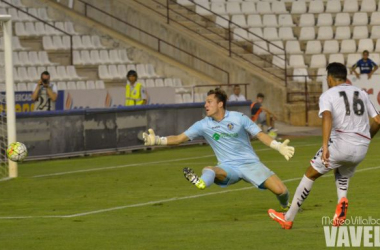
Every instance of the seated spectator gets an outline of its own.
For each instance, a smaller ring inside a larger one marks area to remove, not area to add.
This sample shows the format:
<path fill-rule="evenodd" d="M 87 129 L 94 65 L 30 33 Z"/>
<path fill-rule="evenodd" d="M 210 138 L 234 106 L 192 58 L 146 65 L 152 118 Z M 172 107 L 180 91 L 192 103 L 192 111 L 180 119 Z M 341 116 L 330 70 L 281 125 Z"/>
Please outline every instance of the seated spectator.
<path fill-rule="evenodd" d="M 41 77 L 37 84 L 35 84 L 33 93 L 32 94 L 32 100 L 35 101 L 34 107 L 34 111 L 50 111 L 55 110 L 55 105 L 58 95 L 58 90 L 56 84 L 50 82 L 50 76 L 49 72 L 45 71 L 41 74 Z"/>
<path fill-rule="evenodd" d="M 126 100 L 125 105 L 128 106 L 143 105 L 147 104 L 147 97 L 145 89 L 143 85 L 139 82 L 136 80 L 138 79 L 137 72 L 133 70 L 130 70 L 127 74 L 126 95 Z"/>
<path fill-rule="evenodd" d="M 233 89 L 234 94 L 233 94 L 229 97 L 228 101 L 246 101 L 246 100 L 245 96 L 240 94 L 241 90 L 239 85 L 235 85 Z"/>
<path fill-rule="evenodd" d="M 273 129 L 273 132 L 275 132 L 274 127 L 274 121 L 276 120 L 276 116 L 269 110 L 262 105 L 262 104 L 264 100 L 264 96 L 262 93 L 258 93 L 256 102 L 251 103 L 251 119 L 259 125 L 264 126 L 264 125 L 268 127 L 266 132 L 270 133 Z"/>
<path fill-rule="evenodd" d="M 363 55 L 362 59 L 361 59 L 356 63 L 352 66 L 351 70 L 351 74 L 354 73 L 358 79 L 360 79 L 360 75 L 361 74 L 366 74 L 368 75 L 368 79 L 370 79 L 373 74 L 378 68 L 378 66 L 370 59 L 369 58 L 369 52 L 366 50 L 364 50 L 362 55 Z M 361 73 L 357 73 L 356 68 L 359 68 L 360 72 Z"/>

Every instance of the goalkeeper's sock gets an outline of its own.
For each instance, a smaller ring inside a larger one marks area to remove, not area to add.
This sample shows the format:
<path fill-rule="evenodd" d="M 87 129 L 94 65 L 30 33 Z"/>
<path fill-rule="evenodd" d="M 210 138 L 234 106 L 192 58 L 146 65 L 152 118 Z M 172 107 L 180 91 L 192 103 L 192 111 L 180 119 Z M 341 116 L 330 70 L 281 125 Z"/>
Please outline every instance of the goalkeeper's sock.
<path fill-rule="evenodd" d="M 337 189 L 338 201 L 339 202 L 343 197 L 347 197 L 348 188 L 349 182 L 349 178 L 341 176 L 338 170 L 337 172 L 336 170 L 335 175 L 335 180 Z"/>
<path fill-rule="evenodd" d="M 278 200 L 279 200 L 280 204 L 282 208 L 286 208 L 288 207 L 289 199 L 289 193 L 287 189 L 286 193 L 280 194 L 281 195 L 276 195 Z"/>
<path fill-rule="evenodd" d="M 311 189 L 314 182 L 308 178 L 304 175 L 297 189 L 293 198 L 291 206 L 285 216 L 286 221 L 293 221 L 300 208 L 302 204 L 309 194 Z"/>
<path fill-rule="evenodd" d="M 205 182 L 206 186 L 207 187 L 211 186 L 214 182 L 215 178 L 215 173 L 212 169 L 206 168 L 202 170 L 202 176 L 199 178 L 201 179 Z"/>

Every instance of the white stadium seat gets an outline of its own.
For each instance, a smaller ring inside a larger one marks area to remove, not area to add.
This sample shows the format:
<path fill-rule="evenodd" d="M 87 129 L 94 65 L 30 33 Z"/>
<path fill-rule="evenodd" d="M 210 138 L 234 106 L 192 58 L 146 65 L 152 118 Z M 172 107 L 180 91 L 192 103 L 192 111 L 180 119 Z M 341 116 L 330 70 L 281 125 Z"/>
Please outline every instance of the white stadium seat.
<path fill-rule="evenodd" d="M 315 24 L 315 19 L 313 14 L 302 14 L 300 17 L 299 26 L 302 27 L 314 26 Z"/>
<path fill-rule="evenodd" d="M 375 52 L 380 52 L 380 39 L 377 39 L 376 42 Z"/>
<path fill-rule="evenodd" d="M 256 8 L 257 12 L 257 13 L 262 14 L 268 14 L 272 13 L 271 9 L 270 4 L 269 2 L 257 2 L 257 7 L 256 5 L 257 9 Z"/>
<path fill-rule="evenodd" d="M 284 27 L 291 27 L 295 26 L 293 22 L 292 16 L 289 14 L 281 14 L 280 16 L 279 14 L 278 20 L 279 26 Z"/>
<path fill-rule="evenodd" d="M 79 81 L 75 84 L 77 85 L 77 89 L 79 90 L 83 90 L 88 89 L 86 87 L 86 83 L 83 81 Z"/>
<path fill-rule="evenodd" d="M 299 40 L 314 40 L 315 38 L 315 31 L 314 27 L 302 27 L 300 33 Z"/>
<path fill-rule="evenodd" d="M 302 54 L 303 52 L 301 50 L 299 41 L 287 41 L 286 44 L 286 53 L 291 54 Z"/>
<path fill-rule="evenodd" d="M 318 77 L 317 78 L 316 80 L 319 82 L 323 82 L 326 79 L 327 73 L 325 68 L 319 68 L 317 72 Z"/>
<path fill-rule="evenodd" d="M 333 23 L 333 19 L 331 14 L 329 13 L 321 13 L 323 14 L 319 14 L 318 17 L 317 26 L 332 26 Z"/>
<path fill-rule="evenodd" d="M 286 10 L 285 2 L 281 1 L 276 1 L 272 2 L 272 12 L 276 14 L 281 14 L 288 13 L 287 8 Z"/>
<path fill-rule="evenodd" d="M 263 41 L 257 41 L 259 42 L 255 42 L 253 46 L 253 53 L 259 55 L 267 55 L 269 54 L 268 50 L 268 46 L 267 42 Z"/>
<path fill-rule="evenodd" d="M 290 55 L 289 62 L 290 66 L 294 68 L 305 68 L 307 67 L 304 62 L 304 58 L 303 55 Z"/>
<path fill-rule="evenodd" d="M 374 47 L 373 40 L 371 39 L 360 39 L 359 41 L 358 48 L 358 52 L 364 52 L 362 51 L 366 50 L 370 52 L 373 52 L 374 51 Z"/>
<path fill-rule="evenodd" d="M 222 15 L 227 13 L 226 11 L 225 4 L 223 3 L 211 3 L 211 11 L 219 15 Z"/>
<path fill-rule="evenodd" d="M 280 27 L 279 30 L 279 38 L 283 40 L 294 40 L 296 39 L 294 35 L 293 30 L 291 27 Z"/>
<path fill-rule="evenodd" d="M 263 27 L 262 20 L 260 15 L 255 14 L 253 15 L 249 15 L 247 19 L 247 23 L 249 27 Z"/>
<path fill-rule="evenodd" d="M 306 79 L 306 82 L 310 82 L 311 80 L 308 75 L 309 75 L 307 69 L 303 68 L 295 68 L 293 71 L 293 81 L 298 82 L 305 82 Z M 303 77 L 304 76 L 306 77 Z"/>
<path fill-rule="evenodd" d="M 272 64 L 278 67 L 279 68 L 284 69 L 285 67 L 285 59 L 284 61 L 285 56 L 283 55 L 279 55 L 277 56 L 273 56 L 272 59 Z"/>
<path fill-rule="evenodd" d="M 357 12 L 359 9 L 358 1 L 356 0 L 345 0 L 344 3 L 343 8 L 343 12 Z"/>
<path fill-rule="evenodd" d="M 318 30 L 318 39 L 323 40 L 328 40 L 333 39 L 334 34 L 333 31 L 332 27 L 330 26 L 326 27 L 320 27 Z"/>
<path fill-rule="evenodd" d="M 292 1 L 292 6 L 291 13 L 294 14 L 302 14 L 307 12 L 307 10 L 306 1 L 294 1 L 293 3 Z"/>
<path fill-rule="evenodd" d="M 277 19 L 276 15 L 263 15 L 263 25 L 266 27 L 277 27 L 278 25 Z"/>
<path fill-rule="evenodd" d="M 249 15 L 247 14 L 252 14 L 257 13 L 255 5 L 255 3 L 251 2 L 242 2 L 241 5 L 241 12 L 244 14 Z"/>
<path fill-rule="evenodd" d="M 278 34 L 277 32 L 277 28 L 271 27 L 266 27 L 268 28 L 264 28 L 263 35 L 264 33 L 264 39 L 271 41 L 278 40 L 279 40 Z"/>
<path fill-rule="evenodd" d="M 224 28 L 228 28 L 229 24 L 228 20 L 230 20 L 229 17 L 229 15 L 218 15 L 220 16 L 216 16 L 216 21 L 214 22 L 218 25 L 216 26 L 220 26 Z"/>
<path fill-rule="evenodd" d="M 196 5 L 195 8 L 195 12 L 200 15 L 211 15 L 210 9 L 210 5 L 207 1 L 207 3 L 199 4 L 202 6 Z"/>
<path fill-rule="evenodd" d="M 351 24 L 351 19 L 349 14 L 347 13 L 337 13 L 335 19 L 335 24 L 333 25 L 338 26 L 347 26 Z"/>
<path fill-rule="evenodd" d="M 340 0 L 328 0 L 330 1 L 326 1 L 326 13 L 337 13 L 341 12 L 342 8 Z"/>
<path fill-rule="evenodd" d="M 311 57 L 310 64 L 310 68 L 326 68 L 326 56 L 322 54 L 323 55 L 312 55 Z"/>
<path fill-rule="evenodd" d="M 98 80 L 95 82 L 96 88 L 97 89 L 105 89 L 105 86 L 104 81 L 100 80 Z"/>
<path fill-rule="evenodd" d="M 341 44 L 341 48 L 340 53 L 355 53 L 356 51 L 356 41 L 354 40 L 343 40 Z"/>
<path fill-rule="evenodd" d="M 337 27 L 335 33 L 335 39 L 350 39 L 351 37 L 351 32 L 350 27 L 340 26 L 341 27 Z"/>
<path fill-rule="evenodd" d="M 361 39 L 368 38 L 368 27 L 366 26 L 355 26 L 353 30 L 353 39 Z"/>
<path fill-rule="evenodd" d="M 359 60 L 362 58 L 362 54 L 358 53 L 356 54 L 349 54 L 347 57 L 347 64 L 346 66 L 350 68 Z"/>
<path fill-rule="evenodd" d="M 371 15 L 371 20 L 370 24 L 373 25 L 380 25 L 380 12 L 373 12 Z"/>
<path fill-rule="evenodd" d="M 323 53 L 326 54 L 338 53 L 339 51 L 339 44 L 337 40 L 328 40 L 326 41 L 325 41 L 323 46 L 324 50 L 323 48 Z"/>
<path fill-rule="evenodd" d="M 240 14 L 238 15 L 233 15 L 231 19 L 232 23 L 236 24 L 241 27 L 244 28 L 248 27 L 245 15 Z"/>
<path fill-rule="evenodd" d="M 96 89 L 96 87 L 95 82 L 90 80 L 91 81 L 87 81 L 86 84 L 86 89 Z"/>
<path fill-rule="evenodd" d="M 374 61 L 378 66 L 380 63 L 380 55 L 379 54 L 371 53 L 370 56 L 372 61 Z"/>
<path fill-rule="evenodd" d="M 248 13 L 252 13 L 251 11 L 245 12 L 244 13 L 244 9 L 241 9 L 240 3 L 236 2 L 227 2 L 226 7 L 226 12 L 231 15 L 243 13 L 248 14 Z M 253 13 L 255 13 L 254 11 Z"/>
<path fill-rule="evenodd" d="M 177 0 L 177 3 L 184 6 L 192 6 L 195 4 L 189 0 Z"/>
<path fill-rule="evenodd" d="M 355 13 L 353 17 L 353 20 L 352 25 L 367 25 L 368 23 L 368 18 L 367 13 L 359 12 L 361 13 Z"/>
<path fill-rule="evenodd" d="M 376 39 L 380 38 L 380 26 L 372 26 L 371 33 L 371 37 L 372 39 Z"/>
<path fill-rule="evenodd" d="M 324 2 L 322 1 L 311 1 L 309 4 L 309 13 L 323 13 L 324 11 Z"/>
<path fill-rule="evenodd" d="M 363 12 L 372 12 L 376 11 L 376 1 L 374 0 L 362 0 L 361 5 L 360 11 Z"/>
<path fill-rule="evenodd" d="M 329 64 L 333 62 L 337 62 L 340 63 L 345 64 L 345 62 L 343 54 L 331 54 L 329 57 Z"/>
<path fill-rule="evenodd" d="M 66 82 L 61 81 L 57 83 L 57 86 L 58 90 L 67 90 L 67 87 Z"/>
<path fill-rule="evenodd" d="M 248 40 L 248 35 L 247 30 L 246 30 L 242 28 L 235 28 L 233 31 L 233 39 L 237 41 L 244 41 Z"/>
<path fill-rule="evenodd" d="M 269 50 L 272 54 L 279 55 L 283 55 L 284 53 L 284 46 L 282 41 L 273 41 L 273 43 L 272 41 L 270 45 L 269 43 Z"/>
<path fill-rule="evenodd" d="M 248 39 L 251 41 L 258 41 L 262 40 L 263 36 L 263 33 L 261 28 L 250 28 L 248 33 Z"/>
<path fill-rule="evenodd" d="M 320 54 L 322 51 L 322 46 L 320 41 L 308 41 L 306 47 L 305 55 L 306 54 Z"/>

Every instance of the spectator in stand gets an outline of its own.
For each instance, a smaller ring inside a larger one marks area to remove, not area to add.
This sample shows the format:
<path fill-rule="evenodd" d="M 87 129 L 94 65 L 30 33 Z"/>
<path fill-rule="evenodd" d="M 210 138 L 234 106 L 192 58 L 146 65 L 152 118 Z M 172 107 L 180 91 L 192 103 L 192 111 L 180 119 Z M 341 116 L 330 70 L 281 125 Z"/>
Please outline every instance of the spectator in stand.
<path fill-rule="evenodd" d="M 147 97 L 146 92 L 144 87 L 141 83 L 137 81 L 138 77 L 137 72 L 133 70 L 130 70 L 127 74 L 126 95 L 126 100 L 125 105 L 128 106 L 143 105 L 147 104 Z"/>
<path fill-rule="evenodd" d="M 240 94 L 241 92 L 240 86 L 239 85 L 235 85 L 233 89 L 234 94 L 233 94 L 229 97 L 229 101 L 246 101 L 246 100 L 245 96 Z"/>
<path fill-rule="evenodd" d="M 274 129 L 274 121 L 276 120 L 276 116 L 268 109 L 264 107 L 263 106 L 262 104 L 264 100 L 264 96 L 262 93 L 258 93 L 257 96 L 257 100 L 251 104 L 251 119 L 259 125 L 262 126 L 268 126 L 267 131 L 269 135 L 275 138 L 277 135 L 276 131 L 278 131 Z"/>
<path fill-rule="evenodd" d="M 358 79 L 360 79 L 360 75 L 361 74 L 366 74 L 368 75 L 368 79 L 370 79 L 375 71 L 379 68 L 378 67 L 370 58 L 369 60 L 369 52 L 366 50 L 364 50 L 362 55 L 363 55 L 362 59 L 361 59 L 356 63 L 352 66 L 351 70 L 351 74 L 354 73 Z M 359 73 L 357 73 L 356 68 L 359 68 L 360 70 L 360 74 Z"/>
<path fill-rule="evenodd" d="M 50 82 L 50 76 L 49 72 L 46 71 L 42 72 L 41 77 L 37 84 L 35 84 L 33 93 L 32 94 L 32 100 L 35 102 L 34 107 L 34 111 L 51 111 L 55 110 L 55 103 L 57 99 L 58 95 L 58 90 L 56 84 Z"/>

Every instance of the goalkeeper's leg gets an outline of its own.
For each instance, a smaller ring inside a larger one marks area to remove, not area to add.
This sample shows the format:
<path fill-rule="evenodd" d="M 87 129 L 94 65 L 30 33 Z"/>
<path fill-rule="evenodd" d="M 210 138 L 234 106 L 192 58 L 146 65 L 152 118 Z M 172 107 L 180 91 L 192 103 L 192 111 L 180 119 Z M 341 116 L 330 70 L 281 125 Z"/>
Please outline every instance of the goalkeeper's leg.
<path fill-rule="evenodd" d="M 287 188 L 285 185 L 277 175 L 271 175 L 262 185 L 263 186 L 270 191 L 275 194 L 280 204 L 280 210 L 283 211 L 288 211 L 289 207 L 290 207 L 289 198 L 289 193 Z M 261 188 L 261 185 L 260 186 L 259 188 Z"/>
<path fill-rule="evenodd" d="M 206 167 L 202 170 L 202 174 L 201 177 L 198 177 L 193 170 L 189 168 L 185 168 L 183 169 L 184 175 L 187 180 L 192 183 L 198 188 L 202 190 L 210 186 L 215 182 L 224 182 L 227 177 L 227 172 L 222 169 L 223 168 L 215 167 Z"/>

